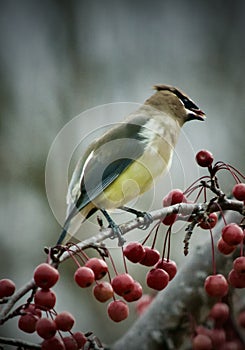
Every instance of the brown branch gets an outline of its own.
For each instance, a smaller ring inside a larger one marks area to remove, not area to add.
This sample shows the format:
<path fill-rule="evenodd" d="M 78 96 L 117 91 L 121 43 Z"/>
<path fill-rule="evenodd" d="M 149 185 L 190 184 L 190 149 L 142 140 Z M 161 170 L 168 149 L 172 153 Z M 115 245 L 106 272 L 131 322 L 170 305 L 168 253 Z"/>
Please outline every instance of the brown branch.
<path fill-rule="evenodd" d="M 0 337 L 0 344 L 3 344 L 15 346 L 16 348 L 27 349 L 41 349 L 41 346 L 36 344 L 35 344 L 25 341 L 19 339 L 15 339 L 11 338 Z"/>
<path fill-rule="evenodd" d="M 209 213 L 213 212 L 217 212 L 221 209 L 234 211 L 240 213 L 241 215 L 245 215 L 245 207 L 241 201 L 224 199 L 218 203 L 216 202 L 211 203 L 210 205 L 206 203 L 197 204 L 187 203 L 182 203 L 163 208 L 153 211 L 149 213 L 152 218 L 152 221 L 162 220 L 167 216 L 173 214 L 180 214 L 180 219 L 187 220 L 191 215 L 193 216 L 197 215 L 201 217 L 208 209 Z M 102 228 L 98 234 L 81 242 L 74 246 L 70 248 L 69 253 L 66 252 L 61 256 L 59 261 L 60 263 L 66 260 L 70 257 L 71 253 L 75 253 L 87 247 L 95 245 L 100 243 L 109 238 L 113 235 L 113 230 L 110 228 Z M 140 227 L 145 224 L 144 217 L 140 217 L 120 225 L 120 229 L 123 235 L 135 229 Z"/>
<path fill-rule="evenodd" d="M 6 303 L 1 311 L 0 316 L 0 325 L 4 323 L 9 317 L 8 318 L 8 314 L 18 300 L 19 300 L 31 290 L 35 288 L 35 284 L 33 279 L 32 279 L 23 286 L 17 291 L 15 292 L 13 296 L 9 298 L 8 303 Z"/>

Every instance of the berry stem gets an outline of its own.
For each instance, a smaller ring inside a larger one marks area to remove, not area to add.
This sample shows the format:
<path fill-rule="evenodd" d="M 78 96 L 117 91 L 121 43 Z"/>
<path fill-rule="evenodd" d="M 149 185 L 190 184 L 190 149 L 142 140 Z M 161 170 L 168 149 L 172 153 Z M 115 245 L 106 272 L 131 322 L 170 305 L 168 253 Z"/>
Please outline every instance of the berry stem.
<path fill-rule="evenodd" d="M 204 192 L 204 202 L 206 202 L 206 188 L 201 187 L 195 199 L 194 200 L 195 204 L 197 202 L 203 190 Z"/>
<path fill-rule="evenodd" d="M 160 225 L 160 221 L 157 226 L 156 227 L 156 228 L 153 240 L 151 248 L 154 249 L 157 237 Z"/>
<path fill-rule="evenodd" d="M 79 254 L 77 253 L 75 254 L 68 249 L 67 250 L 67 251 L 71 259 L 73 259 L 73 260 L 77 266 L 77 267 L 81 267 L 81 265 L 78 260 L 75 256 L 75 255 Z"/>
<path fill-rule="evenodd" d="M 115 264 L 111 255 L 109 251 L 108 252 L 108 256 L 111 262 L 113 269 L 115 273 L 115 275 L 118 275 L 118 272 L 116 268 Z M 108 274 L 110 282 L 111 282 L 111 280 L 110 275 L 108 270 Z"/>
<path fill-rule="evenodd" d="M 169 261 L 170 251 L 170 239 L 171 229 L 172 225 L 170 226 L 169 226 L 166 232 L 166 233 L 163 246 L 162 257 L 162 261 L 164 258 L 166 250 L 167 242 L 168 240 L 168 246 L 167 257 L 167 261 Z"/>
<path fill-rule="evenodd" d="M 212 229 L 209 229 L 210 233 L 211 242 L 212 258 L 213 276 L 214 274 L 215 276 L 217 272 L 216 265 L 215 256 L 214 241 L 212 231 Z"/>
<path fill-rule="evenodd" d="M 193 192 L 192 187 L 193 189 L 194 185 L 205 179 L 209 179 L 211 178 L 207 175 L 205 175 L 199 178 L 190 185 L 183 193 L 183 194 L 188 196 L 190 191 L 191 194 Z M 195 189 L 200 187 L 200 185 L 197 185 L 195 188 Z"/>
<path fill-rule="evenodd" d="M 219 203 L 217 203 L 215 204 L 219 207 L 219 211 L 221 215 L 224 222 L 224 224 L 226 227 L 227 223 L 225 216 L 221 207 Z"/>
<path fill-rule="evenodd" d="M 241 172 L 231 165 L 229 164 L 227 164 L 221 161 L 220 161 L 216 163 L 215 166 L 217 169 L 217 171 L 222 170 L 228 170 L 233 177 L 234 179 L 237 183 L 241 182 L 239 178 L 239 176 L 243 179 L 245 179 L 245 177 Z"/>
<path fill-rule="evenodd" d="M 128 268 L 127 267 L 125 255 L 123 253 L 123 247 L 121 247 L 121 249 L 123 260 L 124 268 L 126 273 L 128 273 Z"/>
<path fill-rule="evenodd" d="M 145 245 L 147 241 L 151 235 L 152 233 L 159 224 L 160 226 L 161 221 L 158 221 L 153 227 L 147 235 L 145 239 L 143 240 L 142 245 Z"/>

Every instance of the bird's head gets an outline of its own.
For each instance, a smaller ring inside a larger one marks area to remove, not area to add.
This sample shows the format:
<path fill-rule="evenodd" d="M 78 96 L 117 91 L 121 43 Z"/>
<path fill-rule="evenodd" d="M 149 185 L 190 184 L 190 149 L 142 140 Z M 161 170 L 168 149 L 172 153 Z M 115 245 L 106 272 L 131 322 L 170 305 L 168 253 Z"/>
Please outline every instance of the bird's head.
<path fill-rule="evenodd" d="M 174 87 L 166 85 L 159 84 L 154 86 L 156 93 L 146 100 L 145 104 L 148 104 L 168 114 L 178 121 L 181 126 L 187 121 L 194 120 L 199 120 L 203 121 L 205 118 L 205 113 L 186 95 L 178 89 Z"/>

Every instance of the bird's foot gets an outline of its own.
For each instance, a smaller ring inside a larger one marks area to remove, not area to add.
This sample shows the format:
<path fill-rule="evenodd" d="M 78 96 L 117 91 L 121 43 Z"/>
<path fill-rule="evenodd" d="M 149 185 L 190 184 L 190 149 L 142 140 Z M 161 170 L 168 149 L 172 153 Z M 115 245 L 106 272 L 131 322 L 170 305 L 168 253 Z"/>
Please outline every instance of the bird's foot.
<path fill-rule="evenodd" d="M 126 240 L 123 236 L 122 232 L 119 226 L 113 221 L 109 224 L 109 226 L 112 230 L 113 232 L 111 236 L 109 237 L 112 239 L 113 239 L 117 238 L 118 240 L 118 246 L 123 246 L 126 241 Z"/>
<path fill-rule="evenodd" d="M 138 218 L 143 218 L 144 220 L 144 222 L 138 227 L 141 229 L 146 230 L 150 225 L 153 221 L 152 215 L 147 212 L 143 212 L 126 206 L 124 206 L 120 207 L 121 210 L 134 214 Z"/>
<path fill-rule="evenodd" d="M 102 213 L 105 217 L 109 224 L 109 226 L 112 230 L 113 232 L 110 238 L 113 239 L 117 238 L 118 240 L 118 246 L 123 246 L 126 241 L 126 240 L 123 236 L 123 234 L 120 228 L 112 219 L 106 210 L 102 209 L 100 209 Z"/>
<path fill-rule="evenodd" d="M 143 218 L 144 220 L 144 222 L 138 227 L 143 230 L 149 229 L 148 228 L 153 221 L 152 215 L 150 213 L 146 212 L 138 212 L 137 218 Z"/>

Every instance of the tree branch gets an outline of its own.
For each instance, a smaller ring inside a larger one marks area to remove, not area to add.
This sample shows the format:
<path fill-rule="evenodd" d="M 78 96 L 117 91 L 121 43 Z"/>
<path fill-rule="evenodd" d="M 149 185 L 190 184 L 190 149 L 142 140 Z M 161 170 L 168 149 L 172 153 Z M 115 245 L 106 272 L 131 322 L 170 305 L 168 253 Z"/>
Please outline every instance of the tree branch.
<path fill-rule="evenodd" d="M 17 291 L 15 292 L 13 296 L 9 298 L 8 302 L 6 303 L 1 311 L 0 316 L 0 325 L 4 323 L 9 317 L 7 316 L 10 311 L 18 300 L 19 300 L 31 290 L 35 288 L 35 283 L 33 279 L 32 279 L 23 286 Z"/>
<path fill-rule="evenodd" d="M 229 210 L 237 212 L 241 214 L 241 215 L 245 215 L 245 207 L 241 201 L 231 200 L 224 198 L 219 203 L 215 202 L 210 203 L 212 204 L 202 203 L 181 203 L 167 207 L 156 210 L 149 213 L 152 218 L 152 221 L 162 220 L 167 216 L 174 214 L 180 214 L 179 219 L 186 220 L 191 216 L 197 216 L 203 217 L 204 213 L 208 210 L 209 213 L 213 212 L 217 212 L 221 210 Z M 71 247 L 69 252 L 64 252 L 60 258 L 58 263 L 60 263 L 68 259 L 72 253 L 76 253 L 85 248 L 93 245 L 98 244 L 109 238 L 113 235 L 113 230 L 110 228 L 102 228 L 98 234 Z M 139 217 L 135 219 L 123 224 L 119 226 L 123 236 L 124 235 L 132 230 L 140 227 L 145 224 L 144 217 Z"/>
<path fill-rule="evenodd" d="M 14 346 L 21 349 L 41 349 L 41 346 L 36 344 L 25 341 L 18 339 L 8 338 L 0 337 L 0 344 L 5 344 Z"/>

